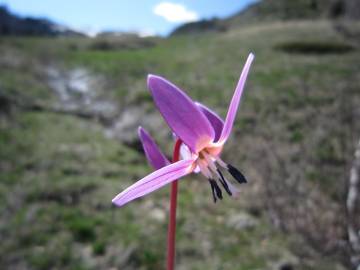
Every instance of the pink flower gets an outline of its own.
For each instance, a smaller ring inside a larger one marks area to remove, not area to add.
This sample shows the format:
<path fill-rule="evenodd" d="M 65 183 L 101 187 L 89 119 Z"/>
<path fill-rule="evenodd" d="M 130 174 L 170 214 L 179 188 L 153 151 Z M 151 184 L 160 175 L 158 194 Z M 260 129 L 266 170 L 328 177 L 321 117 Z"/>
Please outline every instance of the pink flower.
<path fill-rule="evenodd" d="M 231 165 L 224 162 L 220 157 L 224 145 L 230 135 L 234 121 L 246 80 L 254 55 L 250 54 L 247 59 L 234 93 L 228 111 L 225 122 L 217 115 L 212 111 L 203 105 L 194 102 L 182 91 L 178 87 L 161 77 L 153 75 L 148 75 L 148 86 L 151 92 L 157 107 L 165 120 L 174 133 L 183 143 L 181 146 L 181 154 L 183 159 L 172 164 L 164 156 L 148 133 L 139 127 L 139 135 L 143 144 L 144 150 L 149 161 L 156 170 L 150 174 L 129 187 L 115 197 L 112 201 L 116 206 L 121 206 L 135 199 L 143 196 L 191 173 L 199 171 L 207 178 L 211 186 L 214 201 L 216 202 L 217 198 L 222 199 L 222 192 L 218 184 L 218 181 L 230 196 L 236 195 L 238 191 L 224 176 L 220 168 L 227 170 L 239 183 L 246 183 L 246 179 L 241 172 Z"/>

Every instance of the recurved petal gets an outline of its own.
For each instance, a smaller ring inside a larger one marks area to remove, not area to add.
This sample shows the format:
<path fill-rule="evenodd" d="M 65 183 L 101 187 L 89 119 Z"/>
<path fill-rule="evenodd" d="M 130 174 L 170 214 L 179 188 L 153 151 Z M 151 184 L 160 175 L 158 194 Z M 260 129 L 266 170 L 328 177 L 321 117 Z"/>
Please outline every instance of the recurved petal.
<path fill-rule="evenodd" d="M 156 170 L 161 168 L 171 163 L 169 161 L 164 155 L 159 148 L 147 131 L 141 127 L 139 127 L 138 130 L 138 134 L 142 143 L 143 148 L 146 156 L 151 166 Z"/>
<path fill-rule="evenodd" d="M 140 180 L 126 189 L 115 197 L 112 201 L 114 204 L 120 207 L 129 202 L 135 199 L 143 196 L 162 187 L 167 184 L 184 176 L 192 172 L 192 168 L 193 160 L 182 160 L 164 167 L 154 172 Z"/>
<path fill-rule="evenodd" d="M 218 139 L 218 143 L 222 144 L 223 143 L 227 140 L 231 132 L 231 131 L 234 121 L 244 87 L 249 70 L 252 62 L 254 58 L 254 54 L 250 53 L 245 64 L 240 77 L 230 104 L 229 108 L 221 135 L 219 141 Z"/>
<path fill-rule="evenodd" d="M 210 109 L 204 105 L 198 102 L 196 102 L 196 104 L 201 110 L 205 115 L 211 124 L 215 132 L 215 136 L 214 141 L 215 142 L 219 139 L 223 128 L 224 123 L 222 119 L 214 112 Z"/>
<path fill-rule="evenodd" d="M 153 96 L 156 105 L 162 115 L 169 126 L 173 131 L 185 144 L 189 146 L 192 151 L 196 153 L 208 144 L 214 141 L 215 133 L 208 119 L 190 98 L 176 86 L 165 79 L 161 77 L 153 75 L 148 75 L 148 86 Z"/>

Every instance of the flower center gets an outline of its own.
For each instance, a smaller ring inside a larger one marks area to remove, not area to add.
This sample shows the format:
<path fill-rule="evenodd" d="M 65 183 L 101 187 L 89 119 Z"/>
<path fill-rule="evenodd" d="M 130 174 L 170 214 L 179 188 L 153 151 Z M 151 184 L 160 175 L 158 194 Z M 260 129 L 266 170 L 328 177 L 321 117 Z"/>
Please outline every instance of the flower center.
<path fill-rule="evenodd" d="M 214 202 L 218 199 L 222 199 L 222 192 L 219 186 L 218 181 L 224 189 L 230 196 L 235 196 L 239 193 L 238 189 L 233 186 L 224 176 L 219 167 L 226 169 L 239 183 L 246 183 L 246 179 L 241 172 L 231 165 L 226 163 L 220 159 L 219 154 L 223 147 L 207 147 L 198 152 L 198 157 L 195 162 L 200 171 L 208 180 L 210 184 L 212 191 Z"/>

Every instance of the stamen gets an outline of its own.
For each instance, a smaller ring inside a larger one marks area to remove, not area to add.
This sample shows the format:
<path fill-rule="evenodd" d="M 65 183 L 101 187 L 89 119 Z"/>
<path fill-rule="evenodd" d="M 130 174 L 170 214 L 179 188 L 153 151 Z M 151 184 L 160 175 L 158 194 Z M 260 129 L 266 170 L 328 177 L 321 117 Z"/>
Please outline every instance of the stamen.
<path fill-rule="evenodd" d="M 216 175 L 217 175 L 217 177 L 220 182 L 229 196 L 234 196 L 238 194 L 238 190 L 234 187 L 232 186 L 230 182 L 228 182 L 221 172 L 216 166 L 214 161 L 211 159 L 210 155 L 209 155 L 205 153 L 204 156 L 207 162 L 211 172 Z M 227 165 L 224 162 L 217 157 L 216 160 L 220 160 L 220 165 L 224 165 L 225 164 L 225 168 L 227 169 Z"/>
<path fill-rule="evenodd" d="M 232 194 L 231 190 L 230 190 L 226 180 L 223 175 L 219 169 L 217 169 L 217 172 L 220 177 L 219 178 L 220 183 L 221 183 L 225 190 L 228 194 L 230 196 L 232 196 Z"/>
<path fill-rule="evenodd" d="M 227 168 L 229 172 L 240 184 L 245 183 L 247 183 L 247 181 L 245 177 L 239 170 L 232 166 L 233 165 L 228 164 L 227 167 Z"/>
<path fill-rule="evenodd" d="M 204 153 L 204 158 L 205 156 L 206 162 L 207 162 L 210 169 L 214 174 L 216 174 L 220 182 L 229 196 L 232 196 L 232 193 L 228 186 L 227 182 L 219 169 L 218 169 L 213 161 L 210 156 L 206 153 Z"/>
<path fill-rule="evenodd" d="M 211 184 L 215 190 L 217 196 L 221 201 L 223 197 L 222 195 L 222 192 L 220 188 L 216 182 L 215 180 L 211 179 L 209 179 L 209 180 Z"/>
<path fill-rule="evenodd" d="M 218 157 L 215 157 L 216 160 L 218 164 L 222 167 L 226 169 L 228 169 L 227 166 L 227 165 L 224 161 L 219 158 L 221 157 L 216 156 Z"/>
<path fill-rule="evenodd" d="M 205 164 L 205 163 L 200 160 L 199 159 L 198 164 L 200 169 L 206 178 L 207 177 L 211 187 L 214 203 L 216 203 L 217 199 L 217 197 L 220 199 L 222 199 L 222 193 L 219 187 L 215 181 L 211 178 L 213 177 L 211 172 Z"/>
<path fill-rule="evenodd" d="M 199 160 L 198 161 L 197 163 L 199 167 L 201 172 L 206 178 L 211 179 L 213 177 L 211 172 L 203 161 Z"/>
<path fill-rule="evenodd" d="M 213 161 L 210 156 L 206 153 L 204 151 L 203 156 L 204 156 L 207 163 L 207 164 L 213 172 L 216 172 L 217 169 Z"/>
<path fill-rule="evenodd" d="M 215 204 L 217 200 L 215 193 L 215 186 L 214 188 L 213 184 L 209 178 L 208 180 L 211 187 L 212 193 L 212 194 L 214 202 Z"/>

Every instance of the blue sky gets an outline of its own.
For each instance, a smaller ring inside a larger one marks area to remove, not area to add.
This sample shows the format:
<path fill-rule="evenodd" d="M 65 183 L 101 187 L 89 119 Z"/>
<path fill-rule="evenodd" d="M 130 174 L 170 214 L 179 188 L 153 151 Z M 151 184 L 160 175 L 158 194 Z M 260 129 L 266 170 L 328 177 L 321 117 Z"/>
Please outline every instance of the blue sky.
<path fill-rule="evenodd" d="M 145 34 L 157 34 L 166 35 L 177 26 L 185 22 L 195 21 L 203 18 L 222 17 L 228 16 L 242 9 L 251 3 L 256 2 L 256 0 L 179 0 L 133 0 L 129 1 L 121 0 L 0 0 L 0 4 L 4 4 L 13 12 L 25 16 L 45 17 L 72 28 L 92 33 L 106 30 L 129 31 L 136 31 Z"/>

